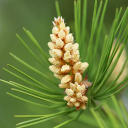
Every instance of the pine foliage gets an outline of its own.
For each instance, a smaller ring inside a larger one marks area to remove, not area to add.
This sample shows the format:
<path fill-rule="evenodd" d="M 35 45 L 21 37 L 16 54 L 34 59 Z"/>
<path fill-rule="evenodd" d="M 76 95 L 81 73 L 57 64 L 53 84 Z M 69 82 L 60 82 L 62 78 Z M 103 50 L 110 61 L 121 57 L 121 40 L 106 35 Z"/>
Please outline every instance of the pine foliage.
<path fill-rule="evenodd" d="M 101 0 L 99 5 L 97 4 L 97 0 L 95 0 L 92 22 L 90 35 L 86 28 L 87 24 L 87 0 L 83 0 L 83 6 L 81 6 L 81 0 L 76 0 L 78 1 L 74 1 L 74 16 L 75 40 L 79 45 L 81 60 L 83 62 L 89 62 L 89 68 L 83 76 L 88 75 L 89 81 L 93 83 L 91 87 L 89 87 L 87 95 L 89 99 L 86 111 L 82 110 L 76 111 L 74 107 L 72 108 L 67 108 L 66 103 L 63 99 L 64 96 L 63 89 L 58 88 L 59 83 L 52 79 L 47 75 L 23 60 L 18 57 L 12 53 L 9 54 L 17 61 L 26 67 L 33 72 L 41 76 L 43 80 L 37 80 L 19 69 L 9 64 L 7 66 L 11 69 L 2 68 L 6 71 L 20 80 L 25 82 L 28 86 L 23 85 L 14 81 L 0 80 L 1 81 L 10 85 L 14 88 L 12 88 L 13 93 L 7 92 L 7 94 L 22 101 L 39 106 L 44 108 L 55 109 L 59 112 L 45 115 L 15 115 L 15 117 L 28 118 L 32 118 L 32 119 L 16 124 L 16 128 L 21 128 L 33 125 L 44 122 L 50 120 L 59 116 L 68 116 L 72 118 L 55 126 L 54 128 L 58 128 L 63 126 L 69 123 L 77 120 L 84 123 L 89 125 L 91 127 L 109 128 L 112 127 L 117 128 L 117 127 L 121 128 L 122 127 L 127 128 L 128 126 L 127 119 L 128 121 L 128 113 L 122 101 L 121 100 L 117 101 L 114 95 L 118 93 L 125 88 L 128 84 L 128 76 L 122 80 L 123 81 L 117 84 L 115 83 L 121 75 L 128 61 L 128 56 L 123 66 L 116 79 L 109 84 L 108 85 L 108 80 L 112 73 L 128 41 L 128 33 L 126 25 L 128 13 L 128 8 L 126 9 L 124 14 L 121 17 L 122 8 L 116 10 L 115 17 L 111 26 L 110 32 L 108 34 L 103 30 L 105 29 L 104 22 L 105 13 L 107 8 L 107 4 L 108 0 L 104 3 Z M 37 55 L 34 52 L 17 33 L 16 35 L 21 42 L 25 47 L 31 55 L 42 67 L 42 68 L 48 72 L 50 72 L 48 68 L 50 64 L 48 60 L 48 56 L 40 45 L 31 33 L 24 28 L 23 29 L 26 34 L 30 39 L 35 46 L 35 48 L 39 51 L 43 58 L 41 58 Z M 38 99 L 42 101 L 42 103 L 32 101 L 28 98 L 24 98 L 19 96 L 15 94 L 15 92 L 21 93 L 21 94 Z M 60 9 L 58 1 L 56 1 L 55 4 L 57 12 L 57 16 L 61 16 Z M 107 98 L 111 98 L 113 105 L 113 109 L 110 108 L 106 101 Z M 52 85 L 52 88 L 44 84 L 43 82 L 44 78 L 48 84 Z M 95 126 L 90 122 L 95 121 Z M 69 114 L 75 113 L 73 117 Z M 113 43 L 116 38 L 116 44 Z M 100 50 L 98 46 L 102 47 Z M 99 56 L 99 49 L 101 54 Z M 117 57 L 114 59 L 115 55 Z M 114 48 L 112 48 L 114 44 Z"/>

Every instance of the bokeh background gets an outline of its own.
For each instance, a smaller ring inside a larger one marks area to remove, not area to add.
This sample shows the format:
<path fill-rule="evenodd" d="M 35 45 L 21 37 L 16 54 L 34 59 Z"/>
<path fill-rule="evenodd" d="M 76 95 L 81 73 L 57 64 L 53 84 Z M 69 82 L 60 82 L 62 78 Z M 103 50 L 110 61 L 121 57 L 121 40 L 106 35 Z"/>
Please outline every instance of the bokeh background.
<path fill-rule="evenodd" d="M 48 53 L 47 43 L 50 39 L 49 34 L 51 33 L 51 29 L 53 18 L 57 16 L 55 6 L 55 0 L 0 0 L 0 79 L 9 80 L 7 81 L 13 80 L 22 83 L 22 82 L 6 72 L 1 68 L 3 67 L 8 68 L 7 65 L 9 63 L 38 79 L 42 79 L 35 74 L 34 74 L 26 68 L 20 64 L 9 55 L 9 52 L 11 52 L 34 66 L 37 66 L 43 73 L 43 70 L 35 61 L 20 42 L 15 35 L 17 32 L 27 43 L 32 48 L 34 48 L 30 41 L 24 32 L 22 28 L 24 27 L 30 31 L 34 36 L 37 40 L 45 52 Z M 14 115 L 23 115 L 30 114 L 34 115 L 43 114 L 50 114 L 56 111 L 44 108 L 43 108 L 26 103 L 18 100 L 7 95 L 6 92 L 11 92 L 11 86 L 0 82 L 0 128 L 14 128 L 15 124 L 26 119 L 15 118 Z M 108 31 L 112 22 L 114 18 L 115 12 L 116 7 L 123 7 L 123 13 L 128 5 L 128 0 L 109 0 L 107 9 L 104 22 L 107 27 Z M 60 7 L 61 13 L 67 24 L 71 26 L 73 32 L 74 23 L 73 25 L 74 16 L 73 11 L 74 0 L 59 0 Z M 30 128 L 40 128 L 42 127 L 47 128 L 51 128 L 59 123 L 63 122 L 68 117 L 60 117 L 44 123 L 33 126 L 30 126 Z M 87 27 L 88 31 L 90 32 L 92 16 L 94 4 L 94 0 L 88 0 Z M 81 128 L 86 126 L 79 122 L 75 122 L 70 124 L 66 125 L 66 128 L 74 127 L 78 126 Z M 127 103 L 128 94 L 127 93 L 128 89 L 126 88 L 123 93 L 122 97 L 125 103 Z M 88 125 L 86 128 L 90 128 Z M 128 50 L 128 48 L 125 49 Z M 49 72 L 44 72 L 47 73 Z"/>

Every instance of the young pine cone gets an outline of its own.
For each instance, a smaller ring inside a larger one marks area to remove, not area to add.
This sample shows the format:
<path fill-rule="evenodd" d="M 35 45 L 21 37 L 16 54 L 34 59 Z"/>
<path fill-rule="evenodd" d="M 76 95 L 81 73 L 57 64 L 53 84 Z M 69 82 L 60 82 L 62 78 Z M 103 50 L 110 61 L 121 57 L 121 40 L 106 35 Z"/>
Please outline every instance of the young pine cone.
<path fill-rule="evenodd" d="M 59 17 L 58 18 L 54 18 L 53 26 L 54 24 L 54 26 L 52 30 L 52 34 L 50 34 L 51 40 L 51 42 L 48 42 L 48 45 L 50 49 L 49 52 L 52 58 L 49 58 L 50 63 L 52 64 L 49 68 L 54 74 L 55 77 L 61 80 L 61 82 L 59 85 L 60 88 L 64 88 L 67 95 L 67 96 L 64 97 L 64 100 L 68 101 L 67 105 L 68 107 L 72 107 L 75 106 L 77 110 L 82 109 L 86 109 L 86 105 L 88 98 L 85 96 L 86 92 L 86 88 L 82 81 L 82 75 L 87 68 L 89 66 L 87 62 L 82 63 L 80 60 L 79 50 L 78 49 L 79 45 L 78 43 L 74 43 L 74 38 L 72 34 L 70 32 L 70 28 L 65 26 L 64 19 L 63 19 Z"/>

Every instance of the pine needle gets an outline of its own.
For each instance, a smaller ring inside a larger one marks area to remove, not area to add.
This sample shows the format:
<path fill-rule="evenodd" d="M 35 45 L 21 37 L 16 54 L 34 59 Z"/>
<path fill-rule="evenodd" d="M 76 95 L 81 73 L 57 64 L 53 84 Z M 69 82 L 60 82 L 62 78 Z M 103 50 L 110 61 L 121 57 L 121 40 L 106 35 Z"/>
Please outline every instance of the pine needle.
<path fill-rule="evenodd" d="M 56 0 L 55 3 L 57 14 L 57 16 L 61 16 L 59 5 L 58 1 Z"/>

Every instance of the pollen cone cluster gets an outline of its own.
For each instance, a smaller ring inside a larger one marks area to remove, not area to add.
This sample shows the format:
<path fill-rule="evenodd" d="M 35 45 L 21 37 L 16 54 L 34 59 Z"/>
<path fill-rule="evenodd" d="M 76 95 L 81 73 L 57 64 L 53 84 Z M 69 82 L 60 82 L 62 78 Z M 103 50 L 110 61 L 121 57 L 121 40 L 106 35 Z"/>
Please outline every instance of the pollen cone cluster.
<path fill-rule="evenodd" d="M 67 105 L 68 107 L 72 107 L 75 106 L 77 110 L 82 109 L 86 109 L 86 104 L 88 100 L 88 99 L 86 96 L 86 90 L 87 92 L 86 86 L 82 80 L 82 75 L 88 66 L 88 63 L 86 62 L 82 63 L 80 60 L 79 50 L 78 49 L 79 45 L 78 43 L 74 43 L 74 38 L 72 34 L 70 32 L 70 28 L 65 26 L 64 19 L 63 19 L 59 17 L 58 18 L 54 18 L 52 33 L 53 34 L 50 34 L 51 41 L 47 43 L 50 49 L 49 52 L 52 58 L 49 58 L 50 63 L 52 64 L 49 68 L 54 74 L 54 76 L 61 80 L 61 84 L 60 82 L 59 87 L 65 89 L 65 93 L 68 95 L 64 97 L 64 100 L 68 101 Z"/>
<path fill-rule="evenodd" d="M 119 74 L 122 69 L 126 59 L 127 59 L 127 55 L 126 52 L 127 54 L 125 47 L 115 67 L 110 77 L 109 78 L 109 82 L 114 81 Z M 121 83 L 124 79 L 125 78 L 128 76 L 128 63 L 127 63 L 122 73 L 116 82 L 116 84 L 117 84 Z M 113 64 L 115 60 L 118 55 L 122 45 L 120 45 L 118 51 L 117 49 L 117 53 L 116 53 L 114 58 L 112 62 L 112 64 Z M 115 38 L 112 48 L 112 51 L 110 52 L 112 52 L 115 46 L 116 40 Z"/>

